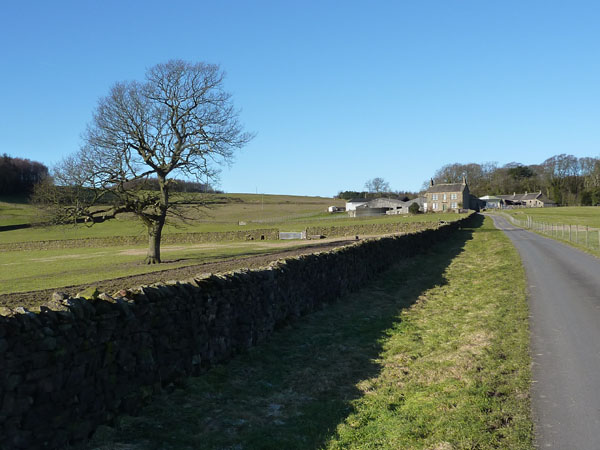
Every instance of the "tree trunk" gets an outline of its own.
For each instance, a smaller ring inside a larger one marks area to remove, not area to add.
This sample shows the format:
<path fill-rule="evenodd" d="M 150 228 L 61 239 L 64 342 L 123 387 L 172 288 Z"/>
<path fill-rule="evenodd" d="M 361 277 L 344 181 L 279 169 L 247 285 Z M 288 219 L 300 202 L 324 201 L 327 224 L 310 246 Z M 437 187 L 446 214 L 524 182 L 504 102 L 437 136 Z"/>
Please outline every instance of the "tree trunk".
<path fill-rule="evenodd" d="M 148 225 L 148 229 L 149 245 L 145 262 L 148 264 L 157 264 L 161 263 L 160 253 L 160 249 L 161 235 L 164 224 L 164 218 L 161 218 L 160 220 Z"/>

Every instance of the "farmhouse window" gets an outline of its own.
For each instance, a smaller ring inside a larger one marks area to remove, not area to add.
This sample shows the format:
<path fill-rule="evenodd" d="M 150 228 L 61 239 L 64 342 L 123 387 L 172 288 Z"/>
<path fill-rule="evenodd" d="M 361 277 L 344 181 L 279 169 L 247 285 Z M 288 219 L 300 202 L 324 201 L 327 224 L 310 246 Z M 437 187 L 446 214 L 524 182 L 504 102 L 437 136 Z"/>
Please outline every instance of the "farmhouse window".
<path fill-rule="evenodd" d="M 433 203 L 432 205 L 432 209 L 435 210 L 439 209 L 438 208 L 438 203 Z"/>
<path fill-rule="evenodd" d="M 432 200 L 438 200 L 438 194 L 433 194 L 432 196 Z"/>
<path fill-rule="evenodd" d="M 446 201 L 447 199 L 447 198 L 446 194 L 443 194 L 443 201 Z"/>
<path fill-rule="evenodd" d="M 451 196 L 451 200 L 455 200 L 457 199 L 457 195 L 456 193 L 452 193 Z"/>
<path fill-rule="evenodd" d="M 451 208 L 456 209 L 457 209 L 457 204 L 456 202 L 452 202 L 451 204 Z"/>

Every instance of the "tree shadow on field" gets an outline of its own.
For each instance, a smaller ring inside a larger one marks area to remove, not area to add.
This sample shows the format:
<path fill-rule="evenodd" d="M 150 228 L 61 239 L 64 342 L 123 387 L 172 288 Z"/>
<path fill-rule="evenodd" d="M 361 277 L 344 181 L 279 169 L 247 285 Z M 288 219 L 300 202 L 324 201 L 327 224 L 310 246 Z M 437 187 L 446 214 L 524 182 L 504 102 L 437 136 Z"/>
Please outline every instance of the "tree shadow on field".
<path fill-rule="evenodd" d="M 198 377 L 188 379 L 185 384 L 157 398 L 136 417 L 119 417 L 115 429 L 101 429 L 87 448 L 115 448 L 158 449 L 166 448 L 239 449 L 317 449 L 325 446 L 329 438 L 335 435 L 336 428 L 353 410 L 352 402 L 366 394 L 356 386 L 360 381 L 377 376 L 382 369 L 376 360 L 381 354 L 387 330 L 400 321 L 399 313 L 414 304 L 426 290 L 445 283 L 444 272 L 454 258 L 462 252 L 466 243 L 483 222 L 482 215 L 476 215 L 469 226 L 456 232 L 444 242 L 436 244 L 425 253 L 400 262 L 358 291 L 276 332 L 269 341 Z"/>

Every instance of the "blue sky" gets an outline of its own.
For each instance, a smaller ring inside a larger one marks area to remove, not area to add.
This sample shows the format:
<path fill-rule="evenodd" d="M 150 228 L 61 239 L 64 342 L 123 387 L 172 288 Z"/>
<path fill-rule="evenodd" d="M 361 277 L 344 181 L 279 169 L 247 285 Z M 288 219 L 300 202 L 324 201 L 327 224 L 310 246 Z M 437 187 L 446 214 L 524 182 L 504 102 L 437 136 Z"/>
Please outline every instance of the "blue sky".
<path fill-rule="evenodd" d="M 443 164 L 494 161 L 503 164 L 514 161 L 532 165 L 558 153 L 600 157 L 600 2 L 567 1 L 305 1 L 299 2 L 277 1 L 27 1 L 3 3 L 0 19 L 1 62 L 0 152 L 41 161 L 50 166 L 79 148 L 80 137 L 98 101 L 116 82 L 143 78 L 146 67 L 175 58 L 220 64 L 227 73 L 225 85 L 232 95 L 246 129 L 256 133 L 256 138 L 239 153 L 233 165 L 222 169 L 221 188 L 227 192 L 254 192 L 332 196 L 340 190 L 361 190 L 368 179 L 381 176 L 396 190 L 418 190 Z"/>

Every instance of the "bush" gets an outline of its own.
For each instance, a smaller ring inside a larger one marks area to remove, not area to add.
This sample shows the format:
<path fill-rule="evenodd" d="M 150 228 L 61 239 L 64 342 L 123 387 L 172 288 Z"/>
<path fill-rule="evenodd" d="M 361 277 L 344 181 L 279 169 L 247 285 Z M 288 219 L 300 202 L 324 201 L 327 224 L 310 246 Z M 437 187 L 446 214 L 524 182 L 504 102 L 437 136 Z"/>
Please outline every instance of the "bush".
<path fill-rule="evenodd" d="M 413 202 L 409 207 L 409 212 L 412 214 L 418 214 L 420 211 L 420 207 L 417 202 Z"/>

